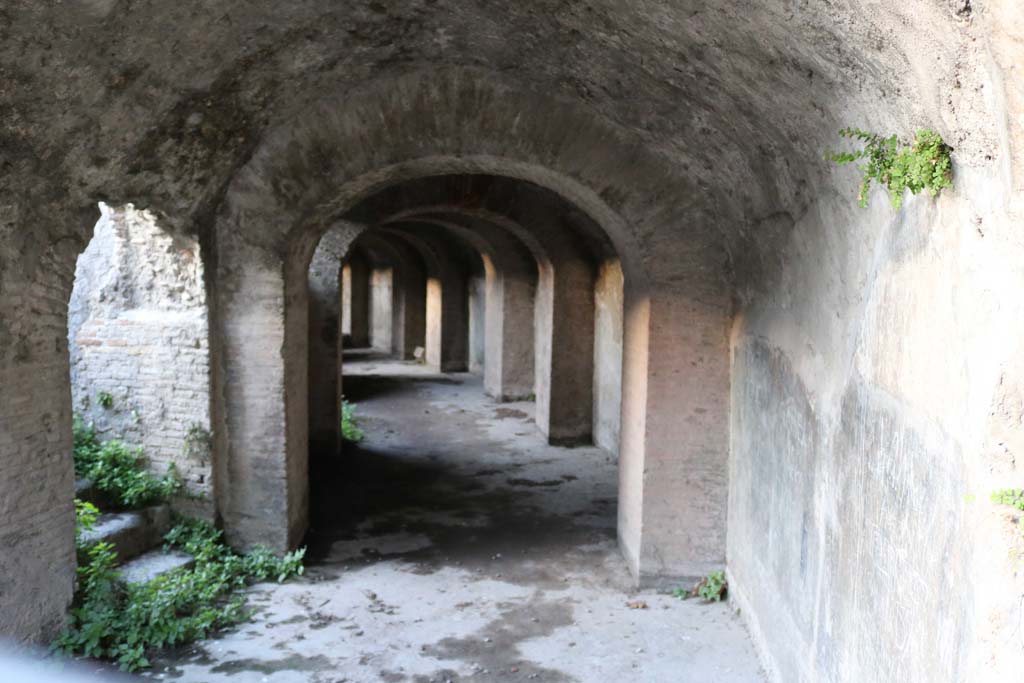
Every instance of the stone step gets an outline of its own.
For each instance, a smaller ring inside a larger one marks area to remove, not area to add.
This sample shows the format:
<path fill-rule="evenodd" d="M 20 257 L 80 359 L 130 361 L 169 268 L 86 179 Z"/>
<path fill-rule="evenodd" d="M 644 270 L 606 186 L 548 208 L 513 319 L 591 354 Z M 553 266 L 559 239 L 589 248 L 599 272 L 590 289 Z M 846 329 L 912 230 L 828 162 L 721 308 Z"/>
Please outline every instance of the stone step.
<path fill-rule="evenodd" d="M 171 521 L 170 508 L 166 505 L 158 505 L 135 511 L 101 514 L 97 519 L 93 529 L 82 533 L 81 540 L 88 544 L 103 541 L 113 544 L 120 562 L 124 563 L 162 544 L 163 535 L 169 530 Z"/>
<path fill-rule="evenodd" d="M 121 574 L 121 581 L 125 583 L 143 583 L 170 572 L 185 568 L 191 568 L 194 564 L 194 558 L 189 554 L 174 550 L 168 551 L 157 549 L 145 553 L 128 562 L 122 564 L 119 570 Z"/>

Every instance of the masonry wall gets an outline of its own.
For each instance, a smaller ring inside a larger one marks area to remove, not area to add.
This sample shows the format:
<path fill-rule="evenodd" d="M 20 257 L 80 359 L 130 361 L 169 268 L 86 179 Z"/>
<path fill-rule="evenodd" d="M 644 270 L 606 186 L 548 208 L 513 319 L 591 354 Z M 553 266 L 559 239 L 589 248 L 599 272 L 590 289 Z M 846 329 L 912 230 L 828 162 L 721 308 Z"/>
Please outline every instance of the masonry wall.
<path fill-rule="evenodd" d="M 16 231 L 0 243 L 8 247 L 15 236 L 59 226 L 76 239 L 54 239 L 43 248 L 20 253 L 13 259 L 3 258 L 0 275 L 0 380 L 5 399 L 0 403 L 0 639 L 47 643 L 62 629 L 75 584 L 75 529 L 68 349 L 67 344 L 67 302 L 71 292 L 74 258 L 84 241 L 71 215 L 43 208 L 38 215 L 15 212 L 12 217 Z"/>
<path fill-rule="evenodd" d="M 1024 250 L 1000 179 L 958 165 L 955 191 L 909 199 L 901 212 L 893 211 L 883 193 L 876 191 L 867 210 L 856 207 L 856 174 L 837 172 L 834 185 L 796 223 L 778 270 L 739 312 L 733 331 L 732 430 L 728 563 L 735 595 L 778 681 L 983 681 L 1016 679 L 1024 669 L 1024 651 L 1019 632 L 1024 602 L 1024 538 L 1010 509 L 990 503 L 991 490 L 1024 484 L 1024 390 L 1020 341 L 1024 336 Z"/>
<path fill-rule="evenodd" d="M 199 243 L 163 232 L 150 214 L 130 207 L 119 209 L 104 207 L 92 241 L 78 260 L 69 310 L 69 339 L 73 409 L 85 421 L 94 423 L 102 439 L 118 438 L 143 448 L 153 472 L 164 473 L 173 462 L 189 492 L 206 499 L 197 505 L 199 513 L 211 511 L 210 412 L 210 371 L 207 310 Z"/>

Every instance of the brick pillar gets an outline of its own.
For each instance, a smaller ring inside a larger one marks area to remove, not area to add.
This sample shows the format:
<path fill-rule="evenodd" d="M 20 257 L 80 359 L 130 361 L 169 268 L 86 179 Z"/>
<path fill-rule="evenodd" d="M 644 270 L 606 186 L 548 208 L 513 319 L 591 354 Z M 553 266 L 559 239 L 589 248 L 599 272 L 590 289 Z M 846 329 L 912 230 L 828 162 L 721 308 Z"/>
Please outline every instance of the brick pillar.
<path fill-rule="evenodd" d="M 626 281 L 624 358 L 622 396 L 619 511 L 619 540 L 634 576 L 642 583 L 673 582 L 697 577 L 724 566 L 729 442 L 729 403 L 728 300 L 724 297 L 660 285 L 646 292 L 634 291 Z"/>
<path fill-rule="evenodd" d="M 46 227 L 21 227 L 22 258 L 6 260 L 0 270 L 0 383 L 5 396 L 0 402 L 0 638 L 46 644 L 64 624 L 75 583 L 75 532 L 69 353 L 67 344 L 68 304 L 79 242 L 73 239 L 53 240 L 52 246 L 30 244 L 33 239 L 45 239 Z M 46 215 L 49 221 L 71 220 L 51 213 Z"/>
<path fill-rule="evenodd" d="M 535 279 L 529 272 L 512 269 L 500 271 L 494 267 L 489 257 L 484 256 L 487 283 L 485 319 L 485 357 L 484 386 L 487 394 L 501 401 L 525 399 L 534 393 L 534 313 Z"/>
<path fill-rule="evenodd" d="M 594 358 L 594 275 L 591 267 L 581 259 L 568 256 L 541 270 L 538 292 L 537 322 L 536 422 L 551 444 L 581 444 L 590 442 L 592 433 Z"/>

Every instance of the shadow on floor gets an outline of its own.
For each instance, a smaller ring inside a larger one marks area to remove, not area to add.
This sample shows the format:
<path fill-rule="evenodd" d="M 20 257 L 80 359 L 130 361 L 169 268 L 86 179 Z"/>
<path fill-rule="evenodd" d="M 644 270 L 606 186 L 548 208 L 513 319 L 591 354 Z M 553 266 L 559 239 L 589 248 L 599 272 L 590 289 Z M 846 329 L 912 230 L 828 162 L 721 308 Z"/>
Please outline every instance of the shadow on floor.
<path fill-rule="evenodd" d="M 590 499 L 591 488 L 562 488 L 578 479 L 569 467 L 560 467 L 555 459 L 530 460 L 530 454 L 551 451 L 540 439 L 515 438 L 527 446 L 522 455 L 489 442 L 469 418 L 436 410 L 434 419 L 424 418 L 422 391 L 433 388 L 462 395 L 467 391 L 460 381 L 445 377 L 403 377 L 358 374 L 344 378 L 345 398 L 359 405 L 367 436 L 362 444 L 345 443 L 343 456 L 313 455 L 310 461 L 311 526 L 306 540 L 309 563 L 321 566 L 367 564 L 398 558 L 414 564 L 425 574 L 453 564 L 467 568 L 485 566 L 497 555 L 529 556 L 540 561 L 562 559 L 570 549 L 591 543 L 604 543 L 615 538 L 616 500 L 607 496 Z M 503 418 L 481 396 L 475 409 L 493 420 Z M 542 581 L 546 572 L 524 571 L 522 581 Z M 571 512 L 550 503 L 555 499 L 573 501 Z M 393 433 L 397 444 L 385 439 Z M 528 466 L 542 464 L 539 471 Z"/>
<path fill-rule="evenodd" d="M 557 479 L 528 479 L 517 475 L 518 465 L 504 467 L 482 466 L 468 473 L 435 454 L 424 453 L 418 458 L 402 457 L 349 444 L 342 458 L 317 458 L 311 461 L 311 528 L 306 539 L 310 565 L 358 565 L 398 558 L 416 564 L 419 572 L 430 573 L 448 565 L 472 569 L 488 566 L 495 555 L 530 555 L 533 560 L 554 559 L 583 544 L 615 538 L 615 500 L 611 498 L 592 500 L 590 506 L 569 517 L 542 509 L 528 490 L 534 488 L 555 489 L 575 478 L 569 474 Z M 393 552 L 381 547 L 381 537 L 423 538 L 423 547 L 404 548 L 401 541 Z M 533 583 L 544 578 L 531 571 L 518 579 Z M 588 517 L 587 524 L 578 524 L 578 517 Z"/>

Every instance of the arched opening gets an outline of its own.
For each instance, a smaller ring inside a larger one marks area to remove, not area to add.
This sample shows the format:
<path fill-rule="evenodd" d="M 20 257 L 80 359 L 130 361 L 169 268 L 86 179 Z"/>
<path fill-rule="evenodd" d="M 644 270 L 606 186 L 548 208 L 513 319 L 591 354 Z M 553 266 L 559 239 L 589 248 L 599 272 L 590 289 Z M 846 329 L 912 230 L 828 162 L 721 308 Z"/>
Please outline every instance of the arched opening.
<path fill-rule="evenodd" d="M 93 428 L 99 441 L 118 440 L 139 449 L 150 472 L 160 474 L 173 466 L 183 486 L 179 507 L 211 520 L 213 507 L 213 470 L 209 445 L 210 423 L 210 369 L 207 297 L 203 254 L 196 238 L 166 231 L 152 214 L 132 206 L 112 207 L 100 203 L 101 216 L 86 249 L 78 256 L 69 307 L 68 332 L 72 408 L 79 423 Z"/>
<path fill-rule="evenodd" d="M 238 544 L 261 542 L 283 549 L 298 544 L 308 525 L 308 267 L 321 237 L 340 223 L 354 227 L 383 222 L 391 232 L 422 223 L 489 243 L 481 252 L 486 281 L 484 387 L 501 400 L 536 395 L 540 428 L 554 441 L 590 440 L 593 434 L 595 305 L 593 285 L 601 260 L 619 257 L 624 279 L 617 537 L 636 581 L 647 583 L 702 575 L 721 562 L 724 545 L 728 397 L 727 317 L 730 303 L 717 269 L 722 247 L 704 237 L 686 240 L 695 225 L 679 222 L 674 241 L 638 240 L 676 217 L 633 199 L 634 171 L 611 190 L 604 155 L 616 155 L 616 138 L 590 127 L 602 153 L 580 146 L 559 149 L 559 154 L 521 149 L 522 160 L 447 148 L 458 137 L 431 137 L 434 153 L 426 152 L 422 136 L 392 137 L 386 161 L 347 153 L 353 127 L 334 116 L 296 121 L 317 168 L 303 168 L 293 131 L 268 139 L 264 151 L 237 175 L 235 191 L 218 222 L 218 314 L 224 333 L 222 389 L 214 392 L 229 405 L 220 445 L 229 486 L 221 504 L 227 535 Z M 457 78 L 424 99 L 349 100 L 370 127 L 386 119 L 408 133 L 425 121 L 414 112 L 431 98 L 490 86 Z M 475 123 L 480 150 L 525 124 L 547 130 L 548 120 L 519 118 L 508 128 L 490 113 Z M 404 333 L 425 326 L 425 308 L 396 307 L 392 295 L 392 317 Z M 629 150 L 634 166 L 677 186 L 687 180 L 661 168 L 657 159 Z M 535 331 L 550 325 L 551 335 L 587 335 L 583 354 L 545 332 L 538 357 Z M 651 414 L 649 407 L 663 395 L 672 397 L 681 417 Z M 240 331 L 255 326 L 269 330 L 263 350 L 256 348 Z M 586 287 L 558 287 L 558 277 L 587 281 Z M 597 184 L 618 206 L 614 209 L 588 183 Z M 415 348 L 416 335 L 401 341 L 403 353 Z M 535 330 L 518 336 L 501 333 L 509 320 L 511 330 Z M 259 191 L 268 184 L 285 189 L 284 194 Z M 681 513 L 691 520 L 684 529 L 675 522 Z M 572 295 L 583 295 L 587 305 L 573 305 Z M 389 112 L 382 118 L 371 110 L 378 104 Z M 424 83 L 411 77 L 406 84 L 415 90 Z M 419 324 L 405 313 L 422 310 Z M 678 210 L 692 215 L 692 206 L 682 203 Z M 304 188 L 301 200 L 287 188 Z M 577 114 L 567 109 L 558 113 L 570 119 Z M 683 487 L 687 495 L 668 494 Z"/>
<path fill-rule="evenodd" d="M 388 458 L 417 470 L 426 464 L 442 472 L 470 469 L 497 473 L 506 471 L 486 456 L 512 449 L 520 454 L 503 464 L 511 468 L 525 467 L 540 450 L 566 470 L 553 479 L 524 471 L 490 493 L 497 497 L 515 497 L 514 486 L 545 486 L 554 495 L 592 466 L 593 499 L 580 501 L 583 508 L 600 505 L 605 530 L 614 539 L 617 441 L 611 438 L 619 432 L 623 284 L 616 254 L 599 227 L 557 195 L 532 184 L 501 177 L 437 175 L 391 185 L 362 200 L 320 239 L 310 265 L 309 405 L 311 418 L 335 429 L 332 438 L 311 438 L 312 548 L 327 557 L 330 543 L 373 520 L 360 519 L 350 503 L 363 490 L 383 489 L 421 515 L 429 514 L 428 496 L 414 490 L 416 483 L 392 472 L 396 480 L 372 481 L 390 471 Z M 322 313 L 338 301 L 349 310 L 349 337 L 353 336 L 351 310 L 369 310 L 369 340 L 401 338 L 401 343 L 374 343 L 375 354 L 340 349 L 346 314 Z M 363 444 L 352 444 L 337 462 L 342 396 L 359 405 L 369 421 Z M 475 376 L 468 363 L 472 308 L 483 308 L 483 366 Z M 514 429 L 500 437 L 465 428 L 467 410 L 502 433 L 502 416 L 513 419 Z M 485 277 L 483 302 L 471 302 L 472 279 Z M 447 515 L 460 513 L 450 496 L 433 496 Z M 430 446 L 416 436 L 416 429 L 442 439 Z M 586 446 L 585 452 L 571 453 L 557 445 Z M 363 298 L 360 302 L 345 292 L 345 284 Z M 453 539 L 446 538 L 444 553 L 451 556 Z M 414 395 L 431 408 L 418 408 Z M 477 512 L 500 517 L 499 510 Z"/>

